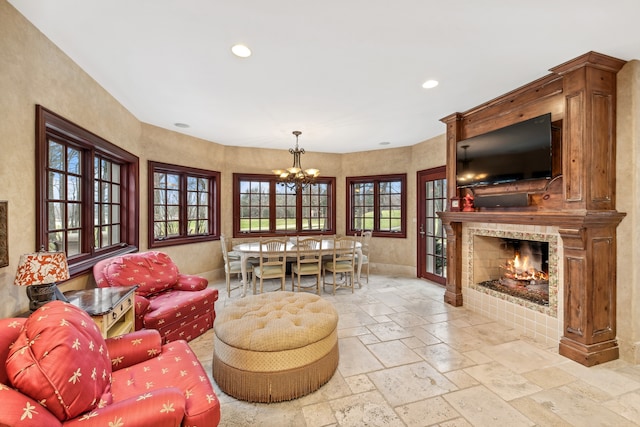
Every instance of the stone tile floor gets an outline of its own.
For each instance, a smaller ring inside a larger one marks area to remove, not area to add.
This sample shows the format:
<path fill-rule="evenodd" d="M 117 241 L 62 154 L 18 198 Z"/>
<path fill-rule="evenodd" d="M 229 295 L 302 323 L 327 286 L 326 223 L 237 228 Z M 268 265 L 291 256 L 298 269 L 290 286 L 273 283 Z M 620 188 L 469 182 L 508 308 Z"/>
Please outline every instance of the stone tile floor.
<path fill-rule="evenodd" d="M 323 297 L 333 302 L 339 313 L 339 338 L 340 362 L 334 377 L 316 392 L 292 401 L 273 404 L 255 404 L 239 401 L 222 393 L 211 378 L 221 402 L 221 426 L 433 426 L 640 426 L 640 367 L 617 360 L 589 369 L 557 354 L 557 345 L 550 348 L 518 334 L 511 328 L 468 311 L 464 307 L 456 308 L 443 303 L 444 288 L 430 282 L 418 279 L 373 275 L 367 283 L 353 293 L 346 289 L 338 290 L 336 297 L 324 292 Z M 212 330 L 190 343 L 211 376 Z M 220 298 L 216 305 L 217 311 L 240 297 L 235 290 L 229 300 L 223 281 L 211 285 L 220 290 Z"/>

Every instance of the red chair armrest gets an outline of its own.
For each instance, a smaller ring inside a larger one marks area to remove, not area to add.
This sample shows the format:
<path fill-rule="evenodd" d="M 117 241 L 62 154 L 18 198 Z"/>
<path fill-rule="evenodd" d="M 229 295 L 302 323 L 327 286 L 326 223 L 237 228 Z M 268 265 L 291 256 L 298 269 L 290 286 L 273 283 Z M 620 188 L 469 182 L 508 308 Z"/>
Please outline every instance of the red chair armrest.
<path fill-rule="evenodd" d="M 35 400 L 21 393 L 17 390 L 0 383 L 0 400 L 1 404 L 0 417 L 0 426 L 13 426 L 36 427 L 49 426 L 54 427 L 62 425 L 56 417 L 39 403 Z"/>
<path fill-rule="evenodd" d="M 126 399 L 86 413 L 72 420 L 65 422 L 64 427 L 101 427 L 112 425 L 131 427 L 172 427 L 180 425 L 185 413 L 186 402 L 183 393 L 175 387 L 170 387 L 155 390 L 143 395 Z"/>
<path fill-rule="evenodd" d="M 204 289 L 208 286 L 208 282 L 205 278 L 195 275 L 190 275 L 178 273 L 177 281 L 173 288 L 177 290 L 190 291 L 199 291 Z"/>
<path fill-rule="evenodd" d="M 135 309 L 134 307 L 135 316 L 136 330 L 144 329 L 144 317 L 149 310 L 150 304 L 151 304 L 150 300 L 143 296 L 136 294 L 135 297 Z"/>
<path fill-rule="evenodd" d="M 140 315 L 144 315 L 148 310 L 150 305 L 150 300 L 144 296 L 137 294 L 135 295 L 136 313 L 140 313 Z"/>
<path fill-rule="evenodd" d="M 145 329 L 105 340 L 114 371 L 134 365 L 157 356 L 162 353 L 162 343 L 160 333 L 154 329 Z"/>

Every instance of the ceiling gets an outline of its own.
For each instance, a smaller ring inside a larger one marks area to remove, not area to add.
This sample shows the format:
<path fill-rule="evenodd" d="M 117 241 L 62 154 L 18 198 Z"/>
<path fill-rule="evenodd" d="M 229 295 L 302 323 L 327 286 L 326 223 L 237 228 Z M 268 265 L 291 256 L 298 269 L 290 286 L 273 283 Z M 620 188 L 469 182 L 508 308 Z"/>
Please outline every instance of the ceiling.
<path fill-rule="evenodd" d="M 299 142 L 306 151 L 344 153 L 413 145 L 446 132 L 439 118 L 474 107 L 547 74 L 548 69 L 592 50 L 625 60 L 640 59 L 640 0 L 539 0 L 535 1 L 479 0 L 436 1 L 430 0 L 134 0 L 7 0 L 142 122 L 226 145 L 286 149 L 295 145 L 294 129 L 302 131 Z M 249 46 L 254 54 L 247 59 L 235 57 L 229 49 L 238 42 Z M 433 89 L 422 89 L 422 83 L 431 78 L 441 83 Z M 189 124 L 188 128 L 176 128 L 175 123 Z"/>

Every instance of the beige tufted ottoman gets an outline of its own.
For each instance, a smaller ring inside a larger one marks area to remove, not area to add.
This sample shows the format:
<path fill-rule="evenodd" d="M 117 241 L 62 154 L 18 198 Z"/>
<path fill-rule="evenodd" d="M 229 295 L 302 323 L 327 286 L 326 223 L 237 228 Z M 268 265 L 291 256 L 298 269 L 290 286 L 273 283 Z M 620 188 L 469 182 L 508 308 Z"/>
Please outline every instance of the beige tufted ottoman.
<path fill-rule="evenodd" d="M 236 398 L 252 402 L 276 402 L 298 398 L 316 390 L 332 377 L 337 367 L 339 358 L 337 335 L 338 314 L 331 303 L 314 294 L 287 292 L 273 292 L 239 299 L 219 312 L 214 323 L 213 377 L 222 391 Z"/>

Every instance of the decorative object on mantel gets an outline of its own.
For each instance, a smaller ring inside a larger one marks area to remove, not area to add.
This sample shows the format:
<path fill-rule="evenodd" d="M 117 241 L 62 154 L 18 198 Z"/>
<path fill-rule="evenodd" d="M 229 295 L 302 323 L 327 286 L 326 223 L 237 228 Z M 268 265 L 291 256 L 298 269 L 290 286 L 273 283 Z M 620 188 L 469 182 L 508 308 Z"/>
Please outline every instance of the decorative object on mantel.
<path fill-rule="evenodd" d="M 5 267 L 9 265 L 8 252 L 8 201 L 0 201 L 0 267 Z"/>
<path fill-rule="evenodd" d="M 473 212 L 475 211 L 474 202 L 474 198 L 472 194 L 468 193 L 464 196 L 463 201 L 463 212 Z"/>
<path fill-rule="evenodd" d="M 450 208 L 449 210 L 453 212 L 459 212 L 461 209 L 461 199 L 458 197 L 452 197 L 450 200 Z"/>
<path fill-rule="evenodd" d="M 288 150 L 293 156 L 293 166 L 283 170 L 281 169 L 272 170 L 273 173 L 279 176 L 279 180 L 280 184 L 286 186 L 291 189 L 296 191 L 301 190 L 315 182 L 315 178 L 319 175 L 320 171 L 314 168 L 310 168 L 305 170 L 302 169 L 300 161 L 301 154 L 305 153 L 305 149 L 299 149 L 298 144 L 298 138 L 302 131 L 292 131 L 296 138 L 296 142 L 295 149 L 291 148 Z"/>
<path fill-rule="evenodd" d="M 26 291 L 30 301 L 29 308 L 33 311 L 50 301 L 57 300 L 68 301 L 57 287 L 57 282 L 68 280 L 70 276 L 66 256 L 64 252 L 48 252 L 42 251 L 40 252 L 25 254 L 21 256 L 15 278 L 14 285 L 21 286 L 28 286 Z"/>

